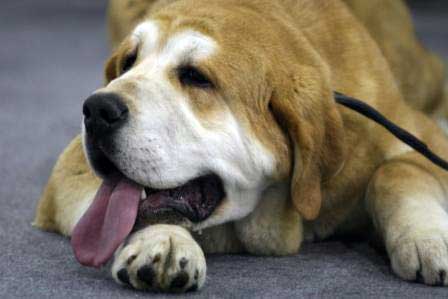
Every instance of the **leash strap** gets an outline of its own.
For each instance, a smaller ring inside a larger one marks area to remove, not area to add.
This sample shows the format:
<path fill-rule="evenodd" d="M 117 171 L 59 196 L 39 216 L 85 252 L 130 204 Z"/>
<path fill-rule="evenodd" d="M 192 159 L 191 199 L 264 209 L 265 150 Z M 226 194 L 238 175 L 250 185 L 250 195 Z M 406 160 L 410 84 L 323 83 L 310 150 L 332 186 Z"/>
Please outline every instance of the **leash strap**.
<path fill-rule="evenodd" d="M 379 124 L 385 128 L 396 137 L 403 142 L 424 156 L 434 164 L 448 171 L 448 162 L 430 150 L 427 145 L 409 132 L 393 123 L 378 111 L 364 102 L 354 98 L 350 97 L 338 92 L 335 92 L 335 98 L 336 102 L 363 115 Z"/>

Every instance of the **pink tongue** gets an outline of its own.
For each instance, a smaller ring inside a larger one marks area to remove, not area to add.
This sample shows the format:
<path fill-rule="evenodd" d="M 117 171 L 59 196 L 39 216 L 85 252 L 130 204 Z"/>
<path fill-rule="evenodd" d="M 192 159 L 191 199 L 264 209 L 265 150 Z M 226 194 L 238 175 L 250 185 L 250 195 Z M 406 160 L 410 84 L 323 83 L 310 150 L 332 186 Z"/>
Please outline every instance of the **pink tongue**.
<path fill-rule="evenodd" d="M 81 218 L 75 227 L 71 239 L 71 244 L 76 258 L 82 265 L 95 267 L 99 267 L 108 261 L 118 247 L 124 240 L 132 230 L 136 219 L 142 187 L 131 181 L 125 178 L 110 180 L 105 180 L 102 184 L 95 197 L 93 202 L 87 211 Z"/>

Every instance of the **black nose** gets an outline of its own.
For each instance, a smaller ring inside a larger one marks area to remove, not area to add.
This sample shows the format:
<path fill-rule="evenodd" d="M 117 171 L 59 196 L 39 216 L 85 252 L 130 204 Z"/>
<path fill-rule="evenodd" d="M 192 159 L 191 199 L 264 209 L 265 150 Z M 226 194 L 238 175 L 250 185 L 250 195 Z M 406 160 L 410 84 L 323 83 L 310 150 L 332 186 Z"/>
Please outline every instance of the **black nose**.
<path fill-rule="evenodd" d="M 87 133 L 93 137 L 100 138 L 111 133 L 123 125 L 128 117 L 128 109 L 119 95 L 112 93 L 98 93 L 91 96 L 85 101 L 83 106 L 84 122 Z"/>

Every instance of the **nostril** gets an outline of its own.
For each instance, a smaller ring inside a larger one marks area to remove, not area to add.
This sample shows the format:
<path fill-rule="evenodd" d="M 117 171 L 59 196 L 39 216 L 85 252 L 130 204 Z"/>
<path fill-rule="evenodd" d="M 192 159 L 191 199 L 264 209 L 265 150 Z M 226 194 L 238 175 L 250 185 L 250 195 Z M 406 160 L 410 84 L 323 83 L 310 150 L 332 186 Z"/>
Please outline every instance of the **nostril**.
<path fill-rule="evenodd" d="M 108 123 L 113 123 L 116 119 L 112 116 L 110 110 L 109 112 L 105 109 L 100 109 L 99 113 L 101 118 L 104 120 Z"/>
<path fill-rule="evenodd" d="M 109 124 L 113 124 L 125 118 L 128 112 L 127 108 L 122 110 L 117 107 L 116 109 L 109 109 L 105 108 L 99 109 L 99 114 L 100 118 L 104 120 L 105 122 Z"/>
<path fill-rule="evenodd" d="M 127 107 L 124 107 L 123 110 L 122 110 L 119 118 L 122 119 L 124 119 L 128 116 L 129 110 Z"/>
<path fill-rule="evenodd" d="M 83 114 L 86 119 L 89 119 L 91 117 L 91 113 L 88 107 L 86 106 L 88 105 L 84 105 L 83 108 Z"/>

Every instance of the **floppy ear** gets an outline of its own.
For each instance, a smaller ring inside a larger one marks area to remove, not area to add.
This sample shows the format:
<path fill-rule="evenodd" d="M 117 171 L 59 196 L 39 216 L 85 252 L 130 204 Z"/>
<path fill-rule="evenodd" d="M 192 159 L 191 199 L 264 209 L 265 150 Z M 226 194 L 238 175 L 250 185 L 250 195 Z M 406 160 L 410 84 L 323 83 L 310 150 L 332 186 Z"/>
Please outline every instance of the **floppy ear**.
<path fill-rule="evenodd" d="M 317 218 L 322 204 L 322 185 L 339 171 L 343 165 L 345 155 L 344 136 L 342 119 L 333 97 L 333 91 L 325 85 L 324 79 L 314 71 L 301 69 L 300 76 L 292 75 L 292 80 L 274 89 L 274 93 L 270 103 L 272 111 L 278 123 L 287 133 L 291 141 L 292 152 L 291 163 L 292 174 L 291 183 L 291 198 L 295 207 L 305 220 L 312 220 Z"/>
<path fill-rule="evenodd" d="M 108 60 L 106 63 L 105 70 L 105 81 L 106 85 L 119 76 L 119 66 L 118 68 L 119 61 L 118 63 L 119 57 L 119 52 L 115 52 Z"/>
<path fill-rule="evenodd" d="M 118 77 L 132 67 L 135 62 L 137 58 L 137 54 L 138 46 L 136 42 L 129 38 L 124 40 L 108 60 L 105 67 L 105 80 L 107 84 Z"/>

